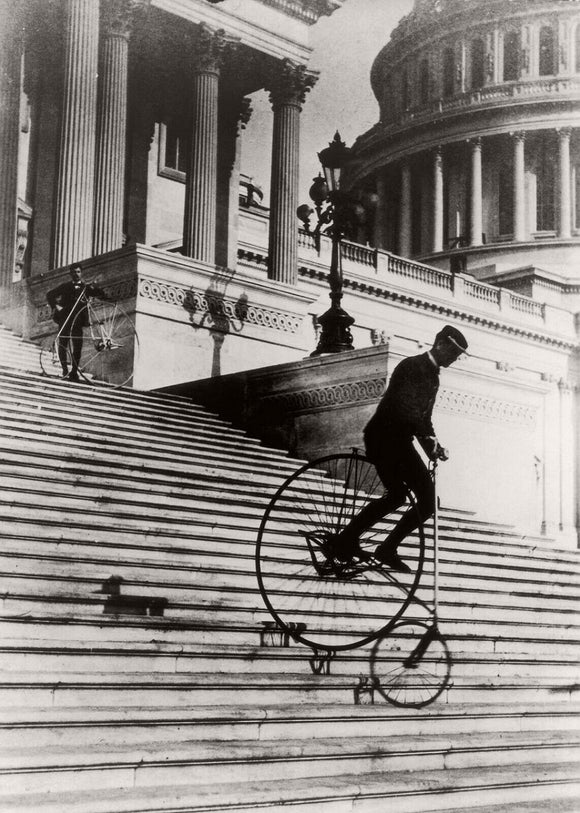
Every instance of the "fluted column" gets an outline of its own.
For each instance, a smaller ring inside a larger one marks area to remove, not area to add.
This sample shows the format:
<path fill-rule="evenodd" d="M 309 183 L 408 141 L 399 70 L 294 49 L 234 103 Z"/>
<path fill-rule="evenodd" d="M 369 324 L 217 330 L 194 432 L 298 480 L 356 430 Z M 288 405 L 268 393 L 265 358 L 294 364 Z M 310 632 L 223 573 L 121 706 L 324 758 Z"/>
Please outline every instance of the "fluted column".
<path fill-rule="evenodd" d="M 97 101 L 98 45 L 99 37 L 99 4 L 93 0 L 65 0 L 65 13 L 66 23 L 62 109 L 55 211 L 53 253 L 53 265 L 57 267 L 90 256 L 92 247 Z"/>
<path fill-rule="evenodd" d="M 100 103 L 98 114 L 95 210 L 94 254 L 100 254 L 121 247 L 123 240 L 123 225 L 125 186 L 127 115 L 128 44 L 132 10 L 130 0 L 102 0 L 102 46 Z"/>
<path fill-rule="evenodd" d="M 471 199 L 470 203 L 471 223 L 470 246 L 478 246 L 482 244 L 483 219 L 482 208 L 482 147 L 481 138 L 476 138 L 471 141 Z"/>
<path fill-rule="evenodd" d="M 195 42 L 195 54 L 192 105 L 193 109 L 189 159 L 186 186 L 184 226 L 184 255 L 215 265 L 216 237 L 217 172 L 218 140 L 218 102 L 220 69 L 226 54 L 228 44 L 223 30 L 214 31 L 202 24 Z"/>
<path fill-rule="evenodd" d="M 563 128 L 558 131 L 559 139 L 559 237 L 568 239 L 571 235 L 571 187 L 570 180 L 571 176 L 570 163 L 570 148 L 571 128 Z"/>
<path fill-rule="evenodd" d="M 433 243 L 432 248 L 433 252 L 439 252 L 443 251 L 444 229 L 444 195 L 443 162 L 442 151 L 439 147 L 434 154 L 434 161 L 433 168 L 434 172 L 433 181 Z"/>
<path fill-rule="evenodd" d="M 296 65 L 289 60 L 284 60 L 267 85 L 273 110 L 273 132 L 268 256 L 269 260 L 269 277 L 293 286 L 297 283 L 298 237 L 296 214 L 298 200 L 300 113 L 307 93 L 315 83 L 316 75 L 307 72 L 305 66 Z"/>
<path fill-rule="evenodd" d="M 409 164 L 404 164 L 401 169 L 401 199 L 399 229 L 399 254 L 404 257 L 410 257 L 412 249 L 412 201 L 411 178 L 411 170 Z"/>
<path fill-rule="evenodd" d="M 22 46 L 20 7 L 11 0 L 0 0 L 0 66 L 0 288 L 12 285 L 15 256 L 18 204 L 18 162 L 21 50 Z"/>
<path fill-rule="evenodd" d="M 514 147 L 514 239 L 517 241 L 526 241 L 525 196 L 525 132 L 517 132 L 512 134 Z"/>

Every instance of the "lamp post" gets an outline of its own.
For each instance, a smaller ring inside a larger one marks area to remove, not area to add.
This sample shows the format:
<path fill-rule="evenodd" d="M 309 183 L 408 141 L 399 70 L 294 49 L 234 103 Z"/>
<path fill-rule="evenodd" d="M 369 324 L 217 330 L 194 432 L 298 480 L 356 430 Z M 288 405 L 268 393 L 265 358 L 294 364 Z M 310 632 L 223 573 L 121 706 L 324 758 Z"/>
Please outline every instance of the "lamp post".
<path fill-rule="evenodd" d="M 322 328 L 317 348 L 311 355 L 316 355 L 341 352 L 353 349 L 352 336 L 350 329 L 355 320 L 340 305 L 343 294 L 343 284 L 341 248 L 341 241 L 353 219 L 352 206 L 348 195 L 340 191 L 340 181 L 341 173 L 350 153 L 337 132 L 329 146 L 318 154 L 324 173 L 324 178 L 319 175 L 314 181 L 309 191 L 309 195 L 314 204 L 318 222 L 313 229 L 310 225 L 310 217 L 314 212 L 307 203 L 298 207 L 297 214 L 307 233 L 313 235 L 318 249 L 321 232 L 331 236 L 332 249 L 329 279 L 331 304 L 329 310 L 319 317 L 318 321 Z"/>

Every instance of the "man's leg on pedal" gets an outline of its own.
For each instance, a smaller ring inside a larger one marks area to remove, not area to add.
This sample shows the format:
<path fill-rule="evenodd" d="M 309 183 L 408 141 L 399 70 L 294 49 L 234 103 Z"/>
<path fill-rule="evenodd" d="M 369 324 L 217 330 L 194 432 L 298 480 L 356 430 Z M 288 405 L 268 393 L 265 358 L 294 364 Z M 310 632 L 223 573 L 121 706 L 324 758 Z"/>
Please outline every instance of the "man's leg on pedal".
<path fill-rule="evenodd" d="M 416 499 L 416 506 L 411 506 L 401 518 L 384 542 L 379 545 L 375 552 L 375 557 L 388 566 L 403 572 L 409 572 L 410 568 L 401 560 L 397 552 L 399 544 L 421 524 L 426 521 L 433 515 L 435 508 L 435 496 L 434 485 L 429 470 L 412 444 L 409 444 L 401 464 L 401 473 L 407 486 L 413 493 Z"/>
<path fill-rule="evenodd" d="M 378 521 L 394 511 L 405 502 L 406 492 L 403 482 L 394 473 L 398 467 L 398 452 L 396 448 L 392 450 L 381 449 L 378 454 L 374 453 L 372 460 L 367 447 L 367 457 L 374 464 L 380 479 L 385 488 L 386 492 L 384 496 L 369 501 L 338 535 L 334 541 L 334 546 L 339 558 L 347 558 L 360 552 L 359 541 L 361 536 Z"/>

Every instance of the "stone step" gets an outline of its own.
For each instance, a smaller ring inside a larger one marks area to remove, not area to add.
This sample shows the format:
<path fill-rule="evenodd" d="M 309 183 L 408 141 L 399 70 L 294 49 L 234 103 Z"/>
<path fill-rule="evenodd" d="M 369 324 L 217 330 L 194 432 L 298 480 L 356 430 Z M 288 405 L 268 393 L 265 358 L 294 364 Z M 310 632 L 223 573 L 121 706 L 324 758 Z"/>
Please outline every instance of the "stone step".
<path fill-rule="evenodd" d="M 64 558 L 68 556 L 113 562 L 131 562 L 137 555 L 141 560 L 145 552 L 149 561 L 161 560 L 187 564 L 196 554 L 233 555 L 254 558 L 255 534 L 239 534 L 240 538 L 232 538 L 231 532 L 226 535 L 218 535 L 214 527 L 208 530 L 189 523 L 186 528 L 174 527 L 165 534 L 162 530 L 152 534 L 140 529 L 136 540 L 136 530 L 128 526 L 118 530 L 112 540 L 110 532 L 88 524 L 73 523 L 68 532 L 57 523 L 44 522 L 40 538 L 32 517 L 20 517 L 13 512 L 13 519 L 3 516 L 6 553 L 21 551 L 23 555 L 45 554 L 50 557 L 55 551 Z M 547 582 L 552 586 L 554 596 L 575 588 L 580 577 L 570 564 L 543 558 L 539 555 L 525 558 L 520 550 L 510 555 L 507 550 L 501 559 L 502 569 L 498 574 L 495 548 L 486 553 L 486 542 L 479 544 L 481 554 L 466 559 L 462 571 L 466 579 L 493 576 L 498 588 L 526 585 L 531 592 L 543 591 Z M 457 580 L 457 562 L 462 553 L 457 548 L 461 543 L 458 531 L 441 533 L 440 552 L 441 569 L 444 580 L 447 573 L 454 584 Z M 426 574 L 432 571 L 431 551 L 429 542 L 424 570 Z"/>
<path fill-rule="evenodd" d="M 31 604 L 27 603 L 24 617 L 15 614 L 0 616 L 0 622 L 8 638 L 13 631 L 22 644 L 40 638 L 50 641 L 62 639 L 64 633 L 70 642 L 77 640 L 116 644 L 131 635 L 131 644 L 154 642 L 195 646 L 216 645 L 241 647 L 253 653 L 260 642 L 264 621 L 271 622 L 271 618 L 265 609 L 244 615 L 240 612 L 231 611 L 215 613 L 199 604 L 195 606 L 192 619 L 125 615 L 91 615 L 89 611 L 85 616 L 66 614 L 60 616 L 53 614 L 42 617 L 31 615 Z M 455 658 L 459 653 L 474 658 L 479 657 L 491 662 L 496 658 L 502 661 L 532 659 L 532 663 L 577 661 L 578 638 L 565 628 L 555 631 L 552 626 L 518 625 L 479 622 L 475 628 L 473 622 L 443 619 L 439 624 Z M 363 666 L 368 662 L 368 646 L 341 652 L 333 670 L 343 663 L 359 660 Z M 267 647 L 268 653 L 265 657 L 281 660 L 295 658 L 292 648 Z M 298 657 L 303 658 L 309 650 L 298 645 Z M 413 617 L 409 610 L 405 617 Z"/>
<path fill-rule="evenodd" d="M 88 799 L 84 791 L 4 795 L 0 800 L 4 813 L 38 813 L 45 811 L 68 813 L 128 813 L 166 811 L 186 811 L 196 813 L 215 811 L 278 811 L 283 804 L 304 813 L 345 813 L 355 810 L 359 813 L 382 813 L 389 809 L 396 809 L 397 813 L 421 813 L 429 803 L 431 810 L 444 810 L 461 803 L 465 810 L 473 809 L 484 796 L 486 803 L 505 803 L 516 799 L 521 802 L 536 801 L 542 796 L 546 798 L 569 798 L 577 794 L 578 768 L 576 763 L 564 763 L 558 766 L 531 763 L 527 765 L 481 767 L 428 771 L 373 772 L 364 776 L 364 783 L 358 774 L 312 778 L 285 779 L 259 782 L 222 782 L 217 790 L 214 783 L 201 785 L 181 784 L 170 787 L 159 785 L 121 789 L 101 789 L 98 795 Z"/>
<path fill-rule="evenodd" d="M 0 615 L 0 622 L 5 640 L 16 639 L 24 645 L 39 640 L 46 641 L 46 645 L 65 640 L 71 644 L 77 641 L 139 646 L 143 643 L 166 644 L 194 647 L 221 647 L 233 646 L 245 652 L 253 652 L 259 647 L 263 625 L 236 625 L 230 621 L 210 618 L 204 623 L 201 610 L 196 621 L 165 617 L 118 615 L 57 615 L 33 616 L 29 609 L 27 615 Z M 554 635 L 543 638 L 539 637 L 540 628 L 535 628 L 538 634 L 536 638 L 517 637 L 513 629 L 499 637 L 497 625 L 472 624 L 444 619 L 440 621 L 440 629 L 446 637 L 454 658 L 470 658 L 476 662 L 493 664 L 496 660 L 525 663 L 529 660 L 532 666 L 540 668 L 543 663 L 577 664 L 577 640 L 555 639 Z M 296 647 L 261 646 L 256 656 L 281 660 L 294 658 L 296 653 L 304 658 L 304 647 L 300 645 Z M 340 652 L 336 663 L 368 662 L 370 645 Z M 413 613 L 409 609 L 404 618 L 412 617 Z M 264 620 L 270 618 L 264 610 Z M 545 635 L 553 628 L 546 627 Z"/>
<path fill-rule="evenodd" d="M 241 455 L 237 458 L 223 451 L 212 454 L 209 448 L 202 454 L 166 455 L 161 451 L 149 454 L 144 440 L 141 447 L 123 451 L 119 449 L 111 450 L 99 443 L 97 439 L 75 440 L 64 437 L 57 441 L 40 438 L 34 433 L 16 429 L 8 430 L 0 425 L 0 443 L 3 449 L 14 452 L 32 453 L 41 458 L 52 460 L 57 456 L 78 464 L 96 462 L 124 470 L 157 474 L 167 471 L 172 475 L 218 479 L 222 477 L 225 483 L 232 479 L 238 482 L 245 480 L 259 485 L 265 482 L 278 488 L 284 478 L 296 470 L 296 465 L 288 459 L 275 456 L 259 465 L 252 459 Z"/>
<path fill-rule="evenodd" d="M 527 801 L 524 809 L 519 802 L 509 803 L 505 804 L 501 802 L 493 805 L 484 804 L 476 806 L 477 813 L 578 813 L 580 793 L 580 787 L 577 792 L 570 798 L 566 798 L 558 799 L 550 798 L 539 801 Z M 451 808 L 445 808 L 446 813 L 465 813 L 465 807 L 458 808 L 455 807 Z M 435 809 L 431 808 L 432 809 L 423 811 L 423 813 L 435 813 Z"/>
<path fill-rule="evenodd" d="M 450 740 L 446 735 L 409 738 L 403 736 L 377 737 L 371 741 L 366 738 L 301 740 L 268 743 L 254 742 L 229 744 L 225 753 L 223 742 L 161 744 L 150 739 L 132 748 L 99 744 L 89 750 L 63 745 L 53 747 L 49 751 L 31 746 L 17 746 L 10 749 L 0 748 L 0 779 L 3 794 L 17 793 L 22 794 L 56 791 L 85 790 L 118 787 L 188 784 L 220 784 L 226 775 L 229 781 L 258 782 L 361 774 L 382 772 L 386 775 L 399 771 L 423 771 L 469 769 L 480 767 L 534 764 L 543 765 L 560 761 L 573 762 L 580 752 L 580 734 L 544 731 L 540 733 L 508 733 L 498 738 L 492 733 L 476 735 L 459 735 Z"/>
<path fill-rule="evenodd" d="M 112 561 L 101 557 L 50 557 L 7 553 L 0 557 L 0 574 L 4 594 L 42 593 L 43 583 L 50 582 L 52 594 L 70 595 L 71 587 L 78 596 L 102 592 L 103 583 L 111 576 L 121 576 L 127 593 L 138 593 L 167 598 L 172 602 L 186 601 L 201 580 L 204 589 L 212 588 L 219 592 L 244 591 L 257 596 L 257 583 L 251 550 L 243 553 L 227 547 L 223 551 L 200 552 L 174 561 L 170 564 L 149 560 Z M 544 596 L 535 588 L 516 584 L 496 586 L 475 573 L 458 587 L 452 566 L 441 568 L 440 595 L 443 606 L 456 603 L 462 607 L 463 617 L 486 618 L 489 609 L 500 608 L 514 620 L 527 621 L 525 614 L 531 610 L 555 623 L 576 625 L 575 616 L 578 612 L 578 600 L 574 588 L 570 587 L 551 597 Z M 378 615 L 390 610 L 392 591 L 378 579 L 374 585 L 368 585 L 358 599 L 360 608 L 367 604 L 366 611 L 372 613 L 375 604 Z M 416 598 L 431 602 L 432 568 L 424 570 L 423 582 L 416 594 Z M 407 561 L 412 561 L 413 554 L 402 549 Z M 333 594 L 329 588 L 326 595 L 331 602 Z M 115 526 L 111 525 L 112 532 L 118 533 Z M 63 578 L 63 566 L 67 572 Z"/>
<path fill-rule="evenodd" d="M 199 463 L 207 459 L 213 463 L 224 458 L 225 463 L 231 463 L 239 460 L 242 465 L 258 467 L 263 463 L 279 469 L 284 462 L 283 456 L 254 445 L 245 443 L 243 438 L 229 442 L 227 436 L 223 438 L 213 437 L 210 444 L 201 437 L 197 442 L 189 439 L 188 443 L 170 442 L 156 435 L 102 431 L 97 433 L 89 428 L 78 427 L 69 431 L 64 423 L 56 423 L 52 419 L 48 425 L 40 418 L 35 421 L 3 415 L 0 427 L 0 437 L 12 438 L 33 439 L 41 434 L 44 442 L 50 442 L 53 447 L 53 454 L 58 449 L 83 448 L 97 450 L 107 446 L 110 454 L 118 456 L 125 455 L 138 460 L 144 457 L 153 460 L 190 460 Z M 285 463 L 289 475 L 298 467 L 294 464 Z"/>
<path fill-rule="evenodd" d="M 132 544 L 132 537 L 120 539 L 116 530 L 114 540 L 83 542 L 64 542 L 59 539 L 34 539 L 18 535 L 7 537 L 0 555 L 0 570 L 6 575 L 51 576 L 56 569 L 67 567 L 71 576 L 76 577 L 83 573 L 90 577 L 100 577 L 104 569 L 112 569 L 135 583 L 157 580 L 161 574 L 165 581 L 192 584 L 192 574 L 201 566 L 221 569 L 234 567 L 236 572 L 244 572 L 254 579 L 255 569 L 255 551 L 252 538 L 236 542 L 222 538 L 204 538 L 188 549 L 176 544 L 178 538 L 172 536 L 173 547 L 160 546 L 158 536 L 156 547 Z M 441 592 L 457 590 L 466 595 L 470 601 L 515 606 L 527 606 L 544 610 L 566 608 L 577 600 L 578 591 L 576 581 L 553 571 L 541 570 L 532 573 L 511 567 L 512 578 L 506 577 L 490 582 L 491 560 L 487 565 L 466 567 L 462 575 L 461 587 L 457 587 L 456 562 L 447 556 L 445 550 L 440 555 L 439 571 Z M 432 589 L 433 563 L 428 559 L 424 565 L 422 580 L 424 597 Z M 13 529 L 5 522 L 5 530 L 8 534 Z M 193 534 L 187 533 L 189 544 L 193 541 Z M 546 583 L 556 578 L 560 579 L 560 583 Z M 197 535 L 204 531 L 198 527 Z"/>
<path fill-rule="evenodd" d="M 578 701 L 539 703 L 520 702 L 516 697 L 509 703 L 497 702 L 491 694 L 488 703 L 437 702 L 424 709 L 396 708 L 382 701 L 374 705 L 318 704 L 250 705 L 238 703 L 232 706 L 222 704 L 175 706 L 165 700 L 163 705 L 142 707 L 135 693 L 129 705 L 117 704 L 111 707 L 51 705 L 35 707 L 29 703 L 21 707 L 14 705 L 0 709 L 0 732 L 2 744 L 6 745 L 8 736 L 14 739 L 14 747 L 26 740 L 39 747 L 81 744 L 85 747 L 105 743 L 109 745 L 134 745 L 153 738 L 160 742 L 253 741 L 282 742 L 299 737 L 306 741 L 330 737 L 349 738 L 358 737 L 403 736 L 407 737 L 473 735 L 489 732 L 499 738 L 506 733 L 557 731 L 579 733 L 580 707 Z"/>
<path fill-rule="evenodd" d="M 20 409 L 23 417 L 43 415 L 76 421 L 80 419 L 99 428 L 99 418 L 104 423 L 139 427 L 146 423 L 160 431 L 174 434 L 180 431 L 187 437 L 192 436 L 195 431 L 217 432 L 224 431 L 231 435 L 247 438 L 248 442 L 255 445 L 261 445 L 260 441 L 204 407 L 195 404 L 188 399 L 180 402 L 176 410 L 174 403 L 156 400 L 156 393 L 150 393 L 152 397 L 132 405 L 131 411 L 121 410 L 115 400 L 103 401 L 101 397 L 91 398 L 92 391 L 71 391 L 66 384 L 62 383 L 55 387 L 31 385 L 29 381 L 16 381 L 3 375 L 0 367 L 0 379 L 2 383 L 1 403 L 6 410 Z"/>

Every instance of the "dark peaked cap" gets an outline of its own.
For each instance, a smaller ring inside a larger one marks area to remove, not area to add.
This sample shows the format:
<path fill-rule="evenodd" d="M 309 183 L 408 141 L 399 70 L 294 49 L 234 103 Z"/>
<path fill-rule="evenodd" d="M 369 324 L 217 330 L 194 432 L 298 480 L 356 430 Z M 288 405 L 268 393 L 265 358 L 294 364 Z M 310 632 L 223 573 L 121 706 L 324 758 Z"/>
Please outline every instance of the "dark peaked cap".
<path fill-rule="evenodd" d="M 440 330 L 436 336 L 436 340 L 441 339 L 448 339 L 463 352 L 466 352 L 468 347 L 468 343 L 465 337 L 458 329 L 451 325 L 446 325 Z"/>

